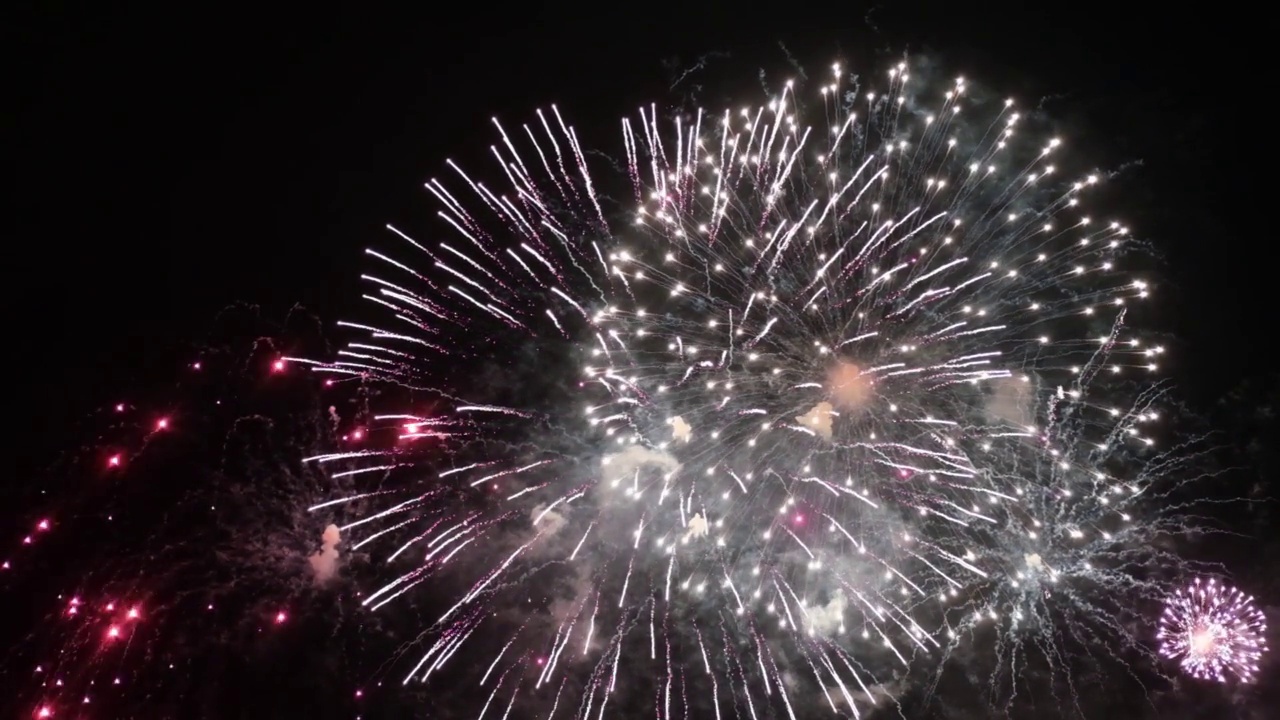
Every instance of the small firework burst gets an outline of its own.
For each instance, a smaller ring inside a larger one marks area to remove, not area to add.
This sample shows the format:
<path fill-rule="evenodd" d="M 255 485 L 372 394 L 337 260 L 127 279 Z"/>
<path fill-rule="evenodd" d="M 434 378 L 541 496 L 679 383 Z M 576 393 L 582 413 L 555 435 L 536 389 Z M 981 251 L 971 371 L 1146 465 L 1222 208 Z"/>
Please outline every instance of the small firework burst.
<path fill-rule="evenodd" d="M 1244 682 L 1252 682 L 1258 670 L 1259 661 L 1267 649 L 1265 640 L 1266 624 L 1265 616 L 1253 603 L 1253 598 L 1232 587 L 1222 585 L 1211 579 L 1206 582 L 1196 579 L 1188 588 L 1178 591 L 1168 604 L 1161 618 L 1159 634 L 1162 655 L 1178 660 L 1185 671 L 1195 678 L 1225 682 L 1228 675 L 1234 675 Z"/>

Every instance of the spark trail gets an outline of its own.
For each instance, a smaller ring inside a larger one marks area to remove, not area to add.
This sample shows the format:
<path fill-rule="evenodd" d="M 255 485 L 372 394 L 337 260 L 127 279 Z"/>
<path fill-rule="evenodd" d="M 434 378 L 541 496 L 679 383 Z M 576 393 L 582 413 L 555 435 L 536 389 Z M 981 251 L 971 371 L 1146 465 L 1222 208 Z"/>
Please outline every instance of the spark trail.
<path fill-rule="evenodd" d="M 1034 550 L 1040 532 L 1089 541 L 1108 536 L 1134 491 L 1121 480 L 1083 474 L 1106 458 L 1053 458 L 1103 428 L 1113 452 L 1150 446 L 1137 415 L 1111 412 L 1121 387 L 1148 386 L 1161 351 L 1128 323 L 1151 289 L 1129 261 L 1135 249 L 1124 224 L 1090 217 L 1082 207 L 1099 178 L 1059 168 L 1075 165 L 1059 138 L 1031 138 L 1014 103 L 971 104 L 965 79 L 940 88 L 914 79 L 903 62 L 869 89 L 836 65 L 827 83 L 801 90 L 788 82 L 764 106 L 661 117 L 652 105 L 621 121 L 623 178 L 595 174 L 576 132 L 554 106 L 517 130 L 498 124 L 501 191 L 450 163 L 453 182 L 428 182 L 446 236 L 436 242 L 393 228 L 395 244 L 369 256 L 380 265 L 367 281 L 384 321 L 348 325 L 363 332 L 358 350 L 316 368 L 384 385 L 396 420 L 383 423 L 384 448 L 339 463 L 405 479 L 409 494 L 369 527 L 411 521 L 386 538 L 389 554 L 409 536 L 452 552 L 399 561 L 378 597 L 427 581 L 448 597 L 447 612 L 427 628 L 418 667 L 437 669 L 460 652 L 478 654 L 524 716 L 594 716 L 647 706 L 659 717 L 677 717 L 690 702 L 714 716 L 794 716 L 797 698 L 823 696 L 832 712 L 866 713 L 904 667 L 945 660 L 970 615 L 1005 612 L 1024 587 L 1084 574 L 1087 552 Z"/>

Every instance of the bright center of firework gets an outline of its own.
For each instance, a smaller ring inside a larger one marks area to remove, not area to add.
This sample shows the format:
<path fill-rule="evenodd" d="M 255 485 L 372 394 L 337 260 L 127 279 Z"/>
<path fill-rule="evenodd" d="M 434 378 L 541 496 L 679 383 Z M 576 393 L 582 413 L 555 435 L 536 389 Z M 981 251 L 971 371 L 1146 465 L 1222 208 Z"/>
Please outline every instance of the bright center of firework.
<path fill-rule="evenodd" d="M 1191 634 L 1189 643 L 1192 654 L 1199 657 L 1204 657 L 1213 653 L 1215 645 L 1215 634 L 1211 628 L 1202 626 L 1196 628 Z"/>
<path fill-rule="evenodd" d="M 834 405 L 845 410 L 855 410 L 864 406 L 869 400 L 873 391 L 871 384 L 859 366 L 846 360 L 838 360 L 828 371 L 826 382 L 826 389 Z"/>

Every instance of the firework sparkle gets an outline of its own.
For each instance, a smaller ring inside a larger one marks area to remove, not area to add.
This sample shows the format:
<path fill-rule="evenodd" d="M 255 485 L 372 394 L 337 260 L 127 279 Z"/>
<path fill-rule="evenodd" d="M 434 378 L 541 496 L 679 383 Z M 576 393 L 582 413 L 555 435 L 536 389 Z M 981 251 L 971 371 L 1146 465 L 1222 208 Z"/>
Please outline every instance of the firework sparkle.
<path fill-rule="evenodd" d="M 1198 578 L 1185 588 L 1179 590 L 1169 601 L 1160 619 L 1159 637 L 1162 655 L 1178 661 L 1183 671 L 1196 678 L 1224 682 L 1231 676 L 1245 683 L 1254 682 L 1260 659 L 1266 651 L 1266 618 L 1251 598 L 1233 587 L 1218 583 L 1214 578 L 1204 582 Z"/>
<path fill-rule="evenodd" d="M 395 576 L 363 600 L 370 609 L 384 608 L 424 582 L 460 590 L 428 625 L 404 683 L 441 674 L 460 648 L 500 637 L 480 683 L 489 702 L 549 715 L 564 703 L 601 716 L 618 689 L 620 675 L 657 678 L 651 692 L 627 692 L 665 716 L 690 703 L 755 715 L 766 706 L 794 715 L 793 696 L 819 687 L 832 710 L 861 716 L 916 659 L 936 665 L 971 616 L 994 619 L 1003 592 L 1029 584 L 1027 573 L 1056 581 L 1093 570 L 1082 549 L 1064 566 L 1039 541 L 1042 524 L 1100 558 L 1129 519 L 1123 497 L 1143 494 L 1104 471 L 1104 464 L 1155 444 L 1141 426 L 1156 417 L 1151 376 L 1162 349 L 1129 327 L 1129 313 L 1152 289 L 1128 268 L 1134 248 L 1122 222 L 1092 220 L 1080 207 L 1098 176 L 1059 180 L 1060 139 L 1025 140 L 1013 101 L 972 109 L 963 78 L 938 91 L 912 78 L 906 62 L 890 70 L 883 89 L 865 88 L 837 65 L 828 83 L 802 94 L 789 82 L 764 106 L 661 118 L 653 106 L 622 122 L 623 168 L 634 204 L 623 204 L 590 165 L 577 133 L 554 107 L 512 133 L 494 120 L 501 143 L 492 148 L 510 187 L 498 192 L 450 162 L 462 190 L 428 182 L 451 237 L 432 243 L 392 226 L 398 248 L 367 251 L 386 272 L 364 277 L 391 324 L 344 323 L 364 336 L 333 361 L 290 358 L 331 376 L 390 388 L 391 406 L 368 420 L 368 448 L 309 458 L 341 475 L 398 480 L 401 499 L 338 524 L 356 546 L 383 546 Z M 1087 438 L 1106 451 L 1092 458 L 1073 451 Z M 337 516 L 345 503 L 338 497 L 313 509 Z"/>

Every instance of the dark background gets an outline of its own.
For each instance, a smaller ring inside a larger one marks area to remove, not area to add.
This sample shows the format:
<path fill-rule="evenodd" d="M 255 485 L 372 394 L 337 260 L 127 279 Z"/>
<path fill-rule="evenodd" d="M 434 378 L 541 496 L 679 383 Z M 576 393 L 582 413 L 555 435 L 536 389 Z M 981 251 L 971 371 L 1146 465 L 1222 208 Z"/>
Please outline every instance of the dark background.
<path fill-rule="evenodd" d="M 1274 229 L 1269 97 L 1259 19 L 1225 5 L 1205 7 L 1049 4 L 1031 9 L 997 3 L 872 4 L 641 4 L 582 12 L 579 4 L 476 4 L 427 8 L 415 17 L 310 7 L 296 12 L 168 7 L 88 12 L 48 3 L 10 26 L 15 54 L 5 116 L 8 172 L 5 301 L 13 473 L 2 497 L 8 544 L 32 517 L 18 489 L 50 462 L 85 413 L 122 393 L 171 378 L 207 334 L 217 313 L 233 301 L 248 301 L 279 317 L 300 302 L 331 324 L 355 308 L 363 248 L 383 241 L 384 224 L 432 211 L 422 181 L 441 173 L 447 156 L 475 167 L 494 138 L 490 116 L 521 122 L 536 108 L 556 102 L 585 136 L 613 140 L 619 116 L 648 101 L 670 98 L 673 79 L 705 59 L 712 77 L 733 78 L 732 94 L 750 97 L 757 69 L 784 72 L 790 55 L 817 71 L 836 58 L 880 58 L 875 73 L 904 51 L 927 54 L 943 66 L 1034 107 L 1042 98 L 1070 141 L 1103 170 L 1123 169 L 1107 193 L 1124 219 L 1166 258 L 1156 321 L 1174 334 L 1164 366 L 1191 408 L 1218 423 L 1246 491 L 1259 498 L 1275 492 L 1270 436 L 1275 393 Z M 1221 558 L 1239 574 L 1263 577 L 1276 558 L 1258 554 Z"/>

